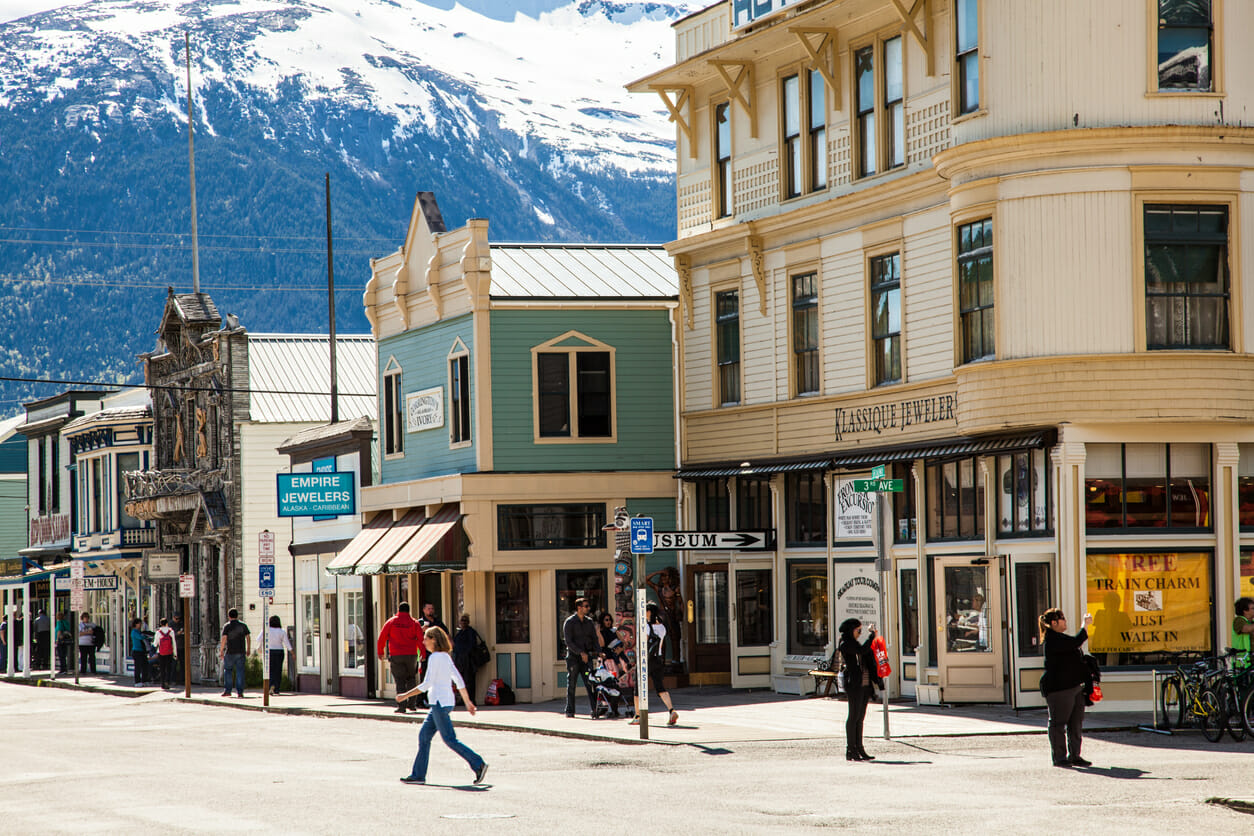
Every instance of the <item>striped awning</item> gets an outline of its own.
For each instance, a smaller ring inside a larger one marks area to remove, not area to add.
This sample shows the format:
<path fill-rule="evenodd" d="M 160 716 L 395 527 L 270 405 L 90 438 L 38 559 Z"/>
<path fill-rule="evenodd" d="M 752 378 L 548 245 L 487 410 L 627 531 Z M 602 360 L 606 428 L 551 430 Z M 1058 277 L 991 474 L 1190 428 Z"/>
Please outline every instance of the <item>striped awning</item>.
<path fill-rule="evenodd" d="M 391 558 L 412 539 L 423 526 L 426 519 L 424 508 L 415 508 L 408 511 L 401 519 L 396 521 L 361 560 L 353 567 L 353 574 L 361 575 L 385 573 L 384 568 Z"/>
<path fill-rule="evenodd" d="M 459 504 L 446 504 L 439 512 L 428 520 L 411 540 L 405 544 L 390 558 L 379 574 L 409 574 L 420 570 L 420 564 L 437 550 L 444 539 L 458 529 L 463 516 L 460 512 Z"/>
<path fill-rule="evenodd" d="M 357 563 L 368 554 L 393 524 L 392 513 L 384 512 L 375 516 L 339 553 L 326 568 L 327 572 L 333 574 L 352 574 Z"/>
<path fill-rule="evenodd" d="M 1056 438 L 1056 431 L 1052 428 L 1024 433 L 963 439 L 948 439 L 940 441 L 892 448 L 883 448 L 833 456 L 831 463 L 832 467 L 854 469 L 875 465 L 926 459 L 934 460 L 968 456 L 1019 452 L 1052 446 Z"/>
<path fill-rule="evenodd" d="M 675 473 L 674 478 L 685 479 L 710 479 L 736 476 L 741 477 L 768 476 L 778 473 L 816 471 L 828 470 L 832 461 L 829 454 L 819 457 L 810 457 L 750 462 L 695 465 L 681 468 Z"/>

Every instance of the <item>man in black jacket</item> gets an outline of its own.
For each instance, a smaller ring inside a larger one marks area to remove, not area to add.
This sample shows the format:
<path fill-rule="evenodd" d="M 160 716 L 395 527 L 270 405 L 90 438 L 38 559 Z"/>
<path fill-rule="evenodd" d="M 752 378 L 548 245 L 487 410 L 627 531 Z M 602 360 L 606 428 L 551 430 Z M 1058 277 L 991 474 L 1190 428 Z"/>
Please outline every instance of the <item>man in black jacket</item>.
<path fill-rule="evenodd" d="M 589 677 L 590 668 L 598 646 L 595 622 L 589 617 L 590 603 L 584 598 L 580 597 L 575 600 L 575 612 L 565 620 L 563 627 L 563 636 L 567 651 L 567 667 L 568 671 L 565 713 L 567 717 L 575 717 L 575 688 L 577 677 L 582 674 L 589 701 L 591 715 L 595 709 L 595 697 Z"/>

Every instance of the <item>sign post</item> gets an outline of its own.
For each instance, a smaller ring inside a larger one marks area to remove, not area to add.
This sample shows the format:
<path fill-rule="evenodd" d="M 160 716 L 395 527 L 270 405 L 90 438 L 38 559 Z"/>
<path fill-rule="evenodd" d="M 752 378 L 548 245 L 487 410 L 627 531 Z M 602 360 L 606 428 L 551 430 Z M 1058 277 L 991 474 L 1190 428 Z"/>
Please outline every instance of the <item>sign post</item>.
<path fill-rule="evenodd" d="M 872 473 L 873 478 L 868 480 L 854 480 L 854 490 L 860 492 L 875 492 L 875 522 L 874 539 L 876 550 L 876 568 L 879 575 L 880 589 L 880 612 L 883 623 L 877 626 L 888 647 L 889 641 L 887 630 L 887 602 L 888 574 L 891 570 L 891 561 L 887 553 L 887 540 L 884 523 L 886 498 L 884 493 L 895 492 L 902 492 L 904 488 L 903 480 L 886 478 L 885 468 L 881 466 L 875 468 Z M 888 690 L 886 685 L 881 698 L 883 709 L 883 739 L 890 739 L 890 729 L 888 699 Z"/>
<path fill-rule="evenodd" d="M 263 707 L 269 707 L 269 685 L 270 681 L 268 637 L 268 627 L 269 623 L 268 606 L 274 595 L 275 583 L 275 564 L 274 549 L 275 535 L 267 529 L 259 534 L 259 590 L 263 603 L 263 621 L 260 645 L 263 669 Z"/>
<path fill-rule="evenodd" d="M 648 710 L 649 702 L 648 679 L 647 598 L 643 579 L 646 575 L 645 556 L 654 553 L 654 520 L 650 517 L 637 517 L 630 519 L 631 553 L 636 556 L 636 577 L 641 581 L 637 584 L 636 597 L 636 657 L 637 661 L 636 686 L 638 697 L 637 716 L 639 720 L 640 740 L 648 740 Z"/>
<path fill-rule="evenodd" d="M 190 666 L 191 632 L 189 606 L 190 599 L 195 595 L 195 576 L 189 573 L 179 575 L 179 595 L 182 600 L 184 637 L 183 662 L 185 693 L 185 698 L 190 698 L 191 677 Z"/>
<path fill-rule="evenodd" d="M 80 559 L 71 560 L 70 577 L 70 610 L 69 619 L 72 637 L 71 644 L 72 648 L 71 663 L 74 673 L 75 684 L 79 684 L 79 646 L 77 634 L 79 627 L 78 615 L 85 609 L 85 593 L 84 589 L 85 571 L 85 562 Z M 56 582 L 54 579 L 52 594 L 55 595 Z"/>

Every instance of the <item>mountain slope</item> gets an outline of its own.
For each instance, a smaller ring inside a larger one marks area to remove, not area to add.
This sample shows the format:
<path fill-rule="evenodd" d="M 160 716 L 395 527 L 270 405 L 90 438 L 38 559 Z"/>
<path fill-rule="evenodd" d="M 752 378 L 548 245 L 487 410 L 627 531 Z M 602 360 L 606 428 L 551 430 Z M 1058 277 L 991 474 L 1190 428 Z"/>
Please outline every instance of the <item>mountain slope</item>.
<path fill-rule="evenodd" d="M 45 10 L 25 0 L 36 13 L 0 24 L 0 329 L 0 375 L 135 381 L 135 354 L 150 349 L 166 285 L 187 291 L 191 286 L 184 30 L 192 40 L 201 285 L 253 331 L 326 330 L 324 173 L 331 173 L 338 329 L 342 332 L 367 330 L 359 299 L 370 259 L 399 247 L 416 191 L 434 190 L 451 228 L 469 217 L 487 217 L 494 240 L 664 241 L 674 236 L 673 131 L 655 100 L 625 94 L 622 84 L 659 66 L 670 53 L 670 23 L 688 4 L 467 0 L 474 9 L 437 0 L 236 0 L 121 0 L 63 5 Z M 0 415 L 56 389 L 0 384 Z"/>

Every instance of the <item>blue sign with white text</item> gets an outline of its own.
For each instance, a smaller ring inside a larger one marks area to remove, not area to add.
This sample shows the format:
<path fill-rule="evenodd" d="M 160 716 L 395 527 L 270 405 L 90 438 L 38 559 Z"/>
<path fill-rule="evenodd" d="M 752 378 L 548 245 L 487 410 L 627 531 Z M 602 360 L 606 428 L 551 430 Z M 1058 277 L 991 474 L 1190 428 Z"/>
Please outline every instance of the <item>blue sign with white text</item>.
<path fill-rule="evenodd" d="M 654 530 L 654 519 L 649 517 L 630 518 L 631 554 L 653 554 Z"/>
<path fill-rule="evenodd" d="M 275 587 L 275 565 L 271 564 L 263 564 L 259 566 L 259 590 L 273 590 Z"/>
<path fill-rule="evenodd" d="M 325 473 L 277 473 L 278 515 L 282 517 L 351 515 L 356 513 L 355 502 L 354 474 L 351 470 Z"/>

